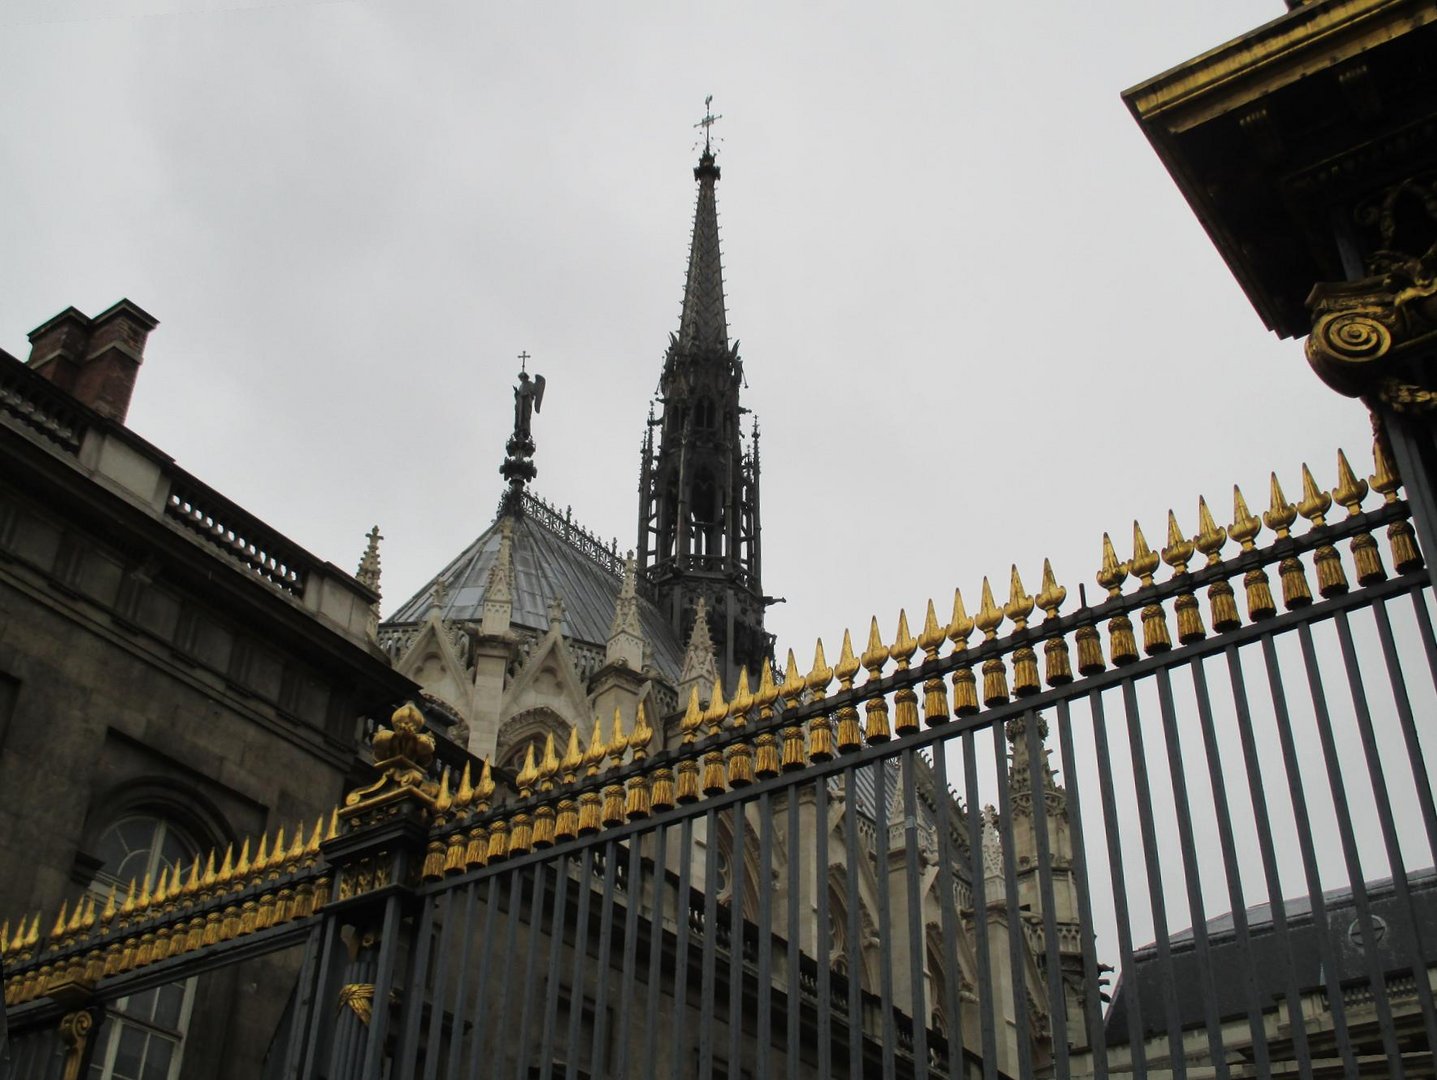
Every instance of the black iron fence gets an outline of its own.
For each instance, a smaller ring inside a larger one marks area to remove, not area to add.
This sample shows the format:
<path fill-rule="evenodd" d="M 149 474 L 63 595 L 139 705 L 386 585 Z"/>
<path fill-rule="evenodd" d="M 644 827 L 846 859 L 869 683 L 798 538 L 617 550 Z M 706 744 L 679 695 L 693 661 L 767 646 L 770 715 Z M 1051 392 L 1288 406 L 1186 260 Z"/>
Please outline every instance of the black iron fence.
<path fill-rule="evenodd" d="M 806 674 L 790 655 L 782 675 L 693 694 L 671 744 L 660 748 L 645 716 L 604 718 L 587 739 L 534 747 L 512 793 L 498 791 L 489 770 L 435 773 L 433 743 L 406 709 L 374 743 L 380 779 L 351 795 L 334 820 L 235 859 L 232 852 L 106 903 L 84 898 L 44 936 L 35 917 L 5 929 L 6 998 L 13 1038 L 7 1076 L 39 1078 L 86 1066 L 106 1002 L 268 950 L 294 949 L 303 962 L 270 1056 L 272 1076 L 424 1078 L 939 1076 L 1421 1076 L 1434 1074 L 1437 823 L 1426 756 L 1437 692 L 1431 589 L 1391 464 L 1379 445 L 1369 491 L 1342 459 L 1330 493 L 1304 471 L 1302 499 L 1290 504 L 1274 480 L 1268 511 L 1253 515 L 1239 494 L 1225 529 L 1202 506 L 1195 536 L 1170 519 L 1166 544 L 1154 551 L 1138 529 L 1126 560 L 1104 539 L 1100 602 L 1062 613 L 1068 597 L 1049 569 L 1032 597 L 1014 570 L 1001 607 L 986 582 L 972 617 L 958 596 L 946 622 L 930 607 L 916 637 L 903 616 L 890 642 L 875 623 L 861 655 L 847 641 L 831 667 L 820 645 Z"/>

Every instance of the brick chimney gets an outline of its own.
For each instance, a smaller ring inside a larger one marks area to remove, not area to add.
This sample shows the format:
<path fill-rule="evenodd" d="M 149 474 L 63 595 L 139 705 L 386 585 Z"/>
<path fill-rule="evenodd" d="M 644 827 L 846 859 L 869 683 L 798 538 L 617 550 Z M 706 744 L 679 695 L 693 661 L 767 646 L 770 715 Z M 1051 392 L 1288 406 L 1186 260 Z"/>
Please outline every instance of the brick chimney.
<path fill-rule="evenodd" d="M 32 347 L 28 363 L 35 371 L 103 415 L 123 423 L 127 414 L 147 336 L 159 322 L 127 299 L 123 299 L 92 319 L 71 306 L 28 334 Z"/>

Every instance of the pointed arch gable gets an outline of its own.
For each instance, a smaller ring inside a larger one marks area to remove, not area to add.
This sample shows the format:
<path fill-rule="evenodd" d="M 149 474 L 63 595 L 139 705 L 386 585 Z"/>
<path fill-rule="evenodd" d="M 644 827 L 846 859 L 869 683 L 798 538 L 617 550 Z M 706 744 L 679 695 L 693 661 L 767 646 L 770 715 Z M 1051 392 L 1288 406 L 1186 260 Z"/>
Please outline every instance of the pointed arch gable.
<path fill-rule="evenodd" d="M 571 653 L 557 629 L 551 629 L 532 649 L 523 665 L 506 686 L 499 721 L 501 727 L 520 713 L 543 707 L 551 710 L 567 724 L 581 728 L 590 711 L 590 704 Z M 554 684 L 545 686 L 542 677 L 547 670 L 554 674 Z"/>
<path fill-rule="evenodd" d="M 462 719 L 470 720 L 472 708 L 472 681 L 447 632 L 435 613 L 431 613 L 421 625 L 407 648 L 393 666 L 398 672 L 418 682 L 423 690 L 444 702 L 457 711 Z"/>

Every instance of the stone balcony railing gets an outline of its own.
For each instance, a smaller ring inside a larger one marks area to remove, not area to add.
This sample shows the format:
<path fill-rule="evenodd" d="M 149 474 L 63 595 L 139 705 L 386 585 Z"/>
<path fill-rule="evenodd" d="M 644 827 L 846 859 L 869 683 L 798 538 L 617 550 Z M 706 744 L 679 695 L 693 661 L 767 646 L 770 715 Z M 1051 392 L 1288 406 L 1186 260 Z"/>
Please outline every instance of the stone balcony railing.
<path fill-rule="evenodd" d="M 371 606 L 378 597 L 348 573 L 311 554 L 175 464 L 173 460 L 123 426 L 99 415 L 18 361 L 0 354 L 0 422 L 49 450 L 56 459 L 66 461 L 105 490 L 140 509 L 205 549 L 210 555 L 241 572 L 351 640 L 367 646 Z"/>

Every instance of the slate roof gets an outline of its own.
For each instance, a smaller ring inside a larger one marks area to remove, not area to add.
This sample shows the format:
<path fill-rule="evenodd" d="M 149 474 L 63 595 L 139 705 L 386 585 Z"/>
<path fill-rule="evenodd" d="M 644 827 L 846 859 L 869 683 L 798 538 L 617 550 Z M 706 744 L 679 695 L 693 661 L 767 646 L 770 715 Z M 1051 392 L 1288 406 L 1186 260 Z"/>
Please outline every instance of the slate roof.
<path fill-rule="evenodd" d="M 1204 1025 L 1204 986 L 1191 928 L 1171 935 L 1171 968 L 1160 968 L 1155 943 L 1135 950 L 1132 978 L 1125 972 L 1116 984 L 1104 1027 L 1109 1044 L 1129 1043 L 1129 1011 L 1136 994 L 1145 1039 L 1166 1034 L 1165 986 L 1173 986 L 1181 1028 Z M 1223 1020 L 1245 1016 L 1247 1000 L 1242 973 L 1250 968 L 1257 981 L 1257 999 L 1266 1010 L 1285 992 L 1283 973 L 1288 951 L 1274 928 L 1271 906 L 1265 903 L 1246 908 L 1250 947 L 1248 956 L 1240 954 L 1231 911 L 1206 922 L 1218 1017 Z M 1411 921 L 1405 908 L 1397 902 L 1391 878 L 1366 882 L 1364 887 L 1374 919 L 1378 919 L 1378 965 L 1385 972 L 1409 967 L 1413 946 Z M 1329 940 L 1333 943 L 1338 981 L 1367 981 L 1368 962 L 1350 887 L 1323 893 Z M 1314 923 L 1309 896 L 1283 900 L 1294 982 L 1299 990 L 1319 988 L 1325 979 L 1318 924 Z M 1437 939 L 1437 870 L 1430 868 L 1408 872 L 1407 879 L 1420 937 L 1426 943 Z"/>
<path fill-rule="evenodd" d="M 512 531 L 513 582 L 511 623 L 541 633 L 548 629 L 548 606 L 556 596 L 564 601 L 563 632 L 565 637 L 602 648 L 606 643 L 622 581 L 623 559 L 592 535 L 526 492 Z M 446 588 L 441 616 L 446 622 L 477 623 L 482 619 L 484 598 L 501 539 L 502 515 L 383 622 L 385 626 L 415 625 L 426 618 L 433 604 L 435 584 L 442 579 Z M 658 671 L 671 684 L 678 682 L 685 647 L 656 606 L 641 596 L 639 600 L 640 623 Z"/>

